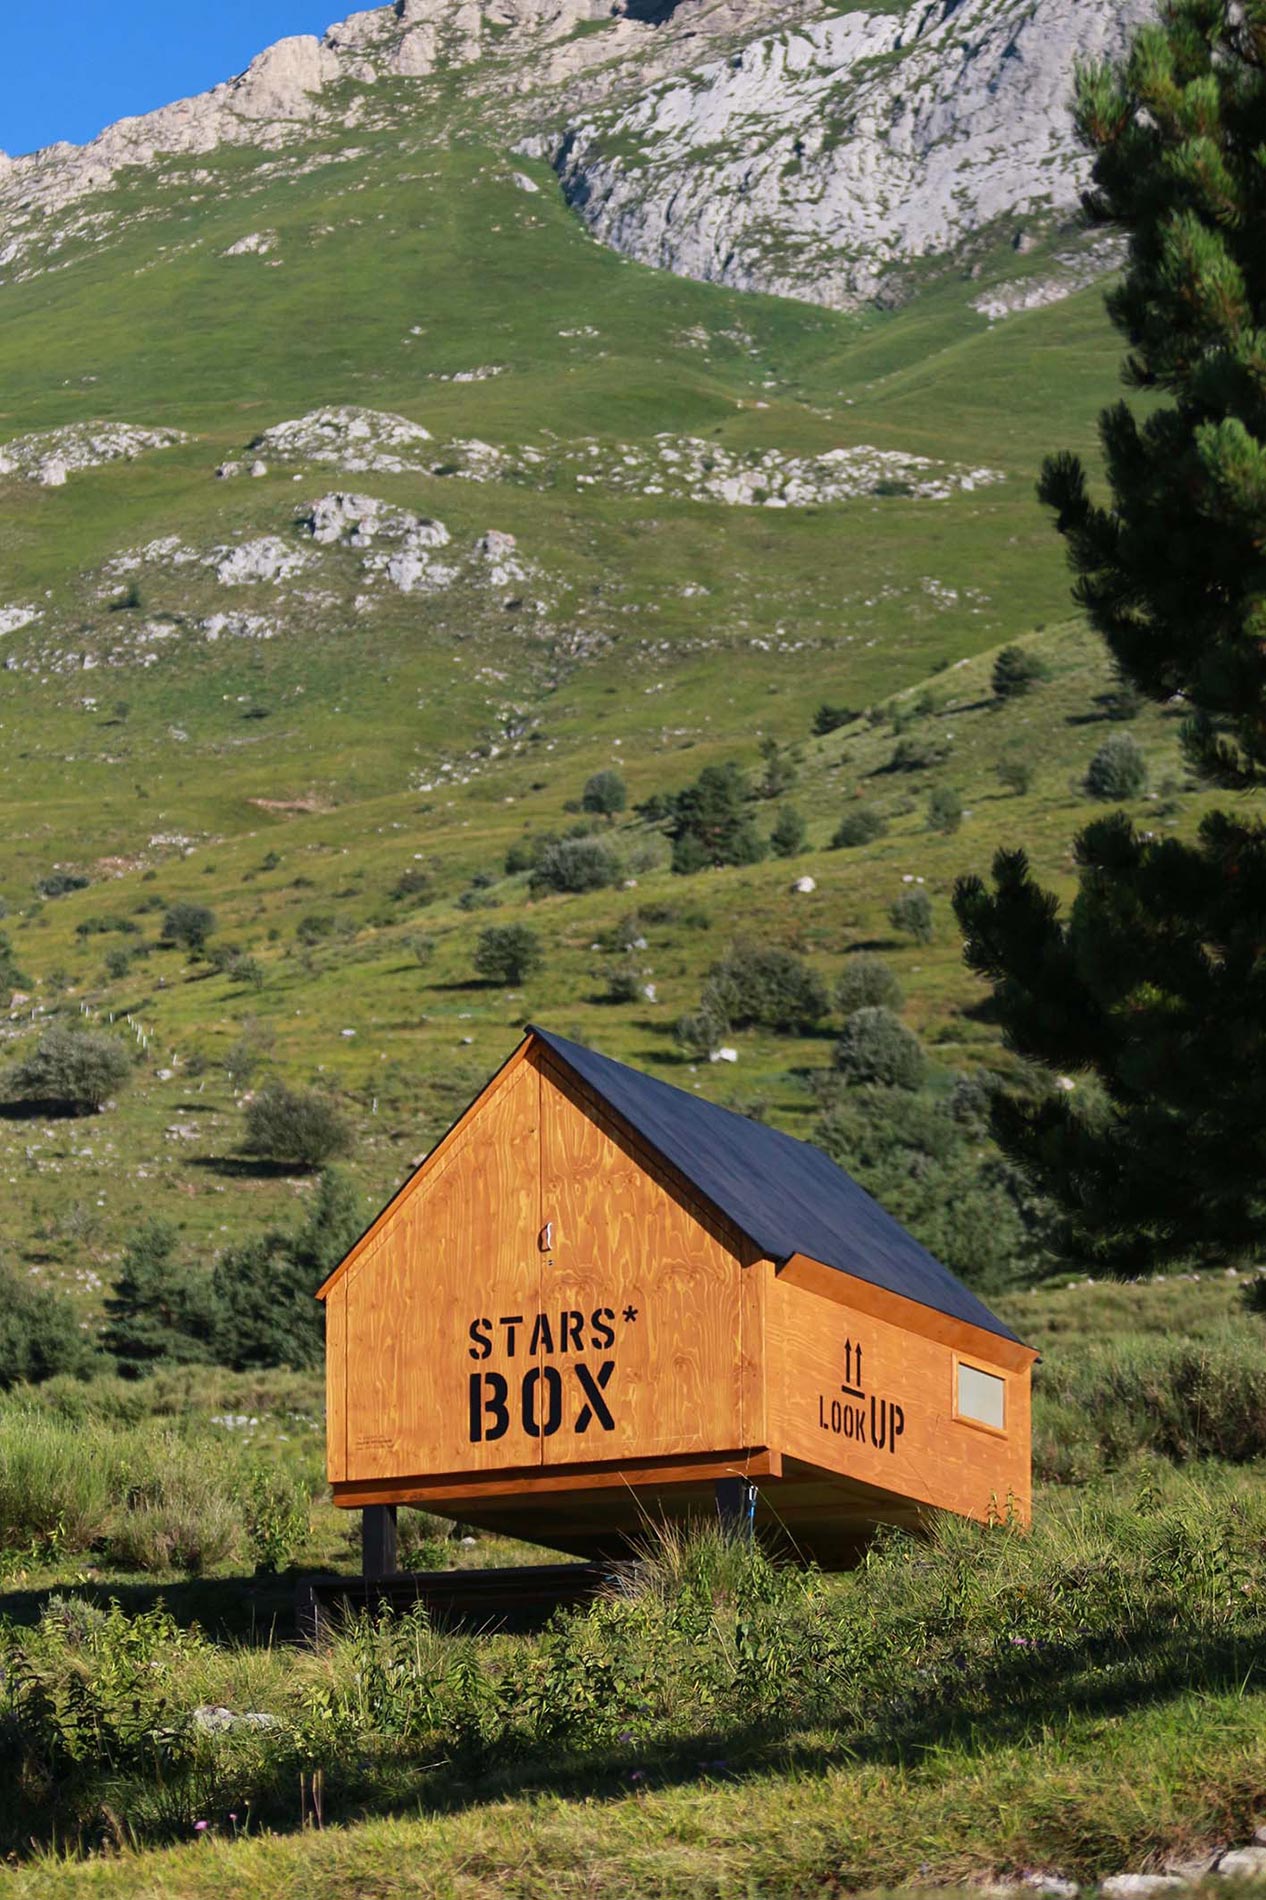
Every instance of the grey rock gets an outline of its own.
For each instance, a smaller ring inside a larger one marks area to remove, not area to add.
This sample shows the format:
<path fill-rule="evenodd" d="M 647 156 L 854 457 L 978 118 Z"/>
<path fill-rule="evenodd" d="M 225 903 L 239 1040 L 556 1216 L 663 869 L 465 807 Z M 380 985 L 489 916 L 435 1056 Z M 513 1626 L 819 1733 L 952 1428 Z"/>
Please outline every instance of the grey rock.
<path fill-rule="evenodd" d="M 1156 1874 L 1128 1873 L 1109 1877 L 1100 1883 L 1100 1892 L 1106 1900 L 1152 1900 L 1152 1896 L 1181 1888 L 1187 1884 L 1180 1876 L 1169 1874 Z"/>
<path fill-rule="evenodd" d="M 1216 1865 L 1216 1872 L 1222 1876 L 1249 1879 L 1266 1878 L 1266 1845 L 1250 1845 L 1236 1849 L 1232 1849 L 1222 1855 Z"/>
<path fill-rule="evenodd" d="M 238 1713 L 221 1706 L 202 1705 L 192 1710 L 192 1720 L 195 1727 L 208 1733 L 228 1733 L 245 1730 L 266 1731 L 280 1727 L 280 1718 L 266 1712 L 250 1712 Z"/>

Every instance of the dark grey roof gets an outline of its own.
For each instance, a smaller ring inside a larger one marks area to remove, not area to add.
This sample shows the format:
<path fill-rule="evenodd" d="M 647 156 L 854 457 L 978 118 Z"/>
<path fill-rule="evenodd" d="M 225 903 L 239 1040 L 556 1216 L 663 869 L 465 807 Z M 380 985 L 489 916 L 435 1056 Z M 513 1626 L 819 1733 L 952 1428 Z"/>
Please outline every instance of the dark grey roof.
<path fill-rule="evenodd" d="M 532 1033 L 686 1178 L 751 1241 L 779 1264 L 798 1253 L 1010 1341 L 1017 1337 L 843 1170 L 815 1147 L 662 1082 L 533 1025 Z"/>

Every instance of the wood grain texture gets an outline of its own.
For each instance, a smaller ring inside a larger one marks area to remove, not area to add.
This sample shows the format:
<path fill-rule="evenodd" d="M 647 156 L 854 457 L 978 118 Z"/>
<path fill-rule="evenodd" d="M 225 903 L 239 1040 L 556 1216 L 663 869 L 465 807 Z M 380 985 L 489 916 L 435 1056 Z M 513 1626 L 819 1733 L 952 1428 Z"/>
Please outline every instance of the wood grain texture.
<path fill-rule="evenodd" d="M 542 1444 L 525 1429 L 521 1405 L 506 1392 L 504 1433 L 471 1442 L 470 1380 L 485 1364 L 472 1356 L 471 1323 L 486 1320 L 488 1335 L 500 1332 L 506 1369 L 525 1370 L 531 1365 L 530 1336 L 540 1299 L 539 1208 L 539 1082 L 533 1066 L 524 1062 L 485 1102 L 340 1283 L 346 1306 L 346 1479 L 387 1477 L 401 1471 L 479 1469 L 540 1462 Z M 500 1324 L 518 1318 L 517 1328 Z"/>
<path fill-rule="evenodd" d="M 333 1289 L 326 1303 L 326 1324 L 325 1341 L 326 1359 L 327 1471 L 331 1484 L 347 1480 L 347 1418 L 346 1395 L 347 1359 L 347 1321 L 345 1288 L 341 1285 Z"/>
<path fill-rule="evenodd" d="M 1039 1356 L 1034 1349 L 958 1319 L 798 1253 L 785 1262 L 778 1276 L 783 1283 L 804 1287 L 825 1301 L 893 1323 L 922 1337 L 939 1341 L 969 1355 L 983 1352 L 989 1361 L 1018 1371 L 1030 1367 Z"/>
<path fill-rule="evenodd" d="M 553 1250 L 545 1259 L 544 1280 L 551 1310 L 610 1314 L 616 1337 L 610 1351 L 583 1355 L 591 1371 L 610 1368 L 606 1388 L 610 1421 L 579 1435 L 566 1427 L 545 1442 L 545 1463 L 678 1455 L 744 1442 L 741 1268 L 733 1252 L 666 1185 L 660 1170 L 652 1171 L 613 1116 L 592 1106 L 556 1070 L 541 1063 L 542 1221 L 552 1223 Z"/>
<path fill-rule="evenodd" d="M 1011 1509 L 1027 1519 L 1031 1501 L 1029 1370 L 1009 1370 L 994 1356 L 974 1352 L 970 1359 L 1006 1380 L 1008 1425 L 1005 1435 L 981 1430 L 954 1418 L 954 1348 L 828 1300 L 779 1276 L 771 1292 L 767 1325 L 767 1379 L 770 1439 L 786 1455 L 928 1506 L 943 1508 L 983 1520 Z"/>

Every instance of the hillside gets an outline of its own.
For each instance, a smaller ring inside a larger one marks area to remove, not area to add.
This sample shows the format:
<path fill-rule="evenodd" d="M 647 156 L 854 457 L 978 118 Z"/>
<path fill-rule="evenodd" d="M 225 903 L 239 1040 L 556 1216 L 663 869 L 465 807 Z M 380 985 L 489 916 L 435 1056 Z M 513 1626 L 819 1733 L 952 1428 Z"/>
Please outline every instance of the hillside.
<path fill-rule="evenodd" d="M 946 897 L 954 876 L 1023 836 L 1045 874 L 1065 877 L 1086 763 L 1106 732 L 1103 658 L 1072 618 L 1059 550 L 1031 497 L 1036 465 L 1051 445 L 1087 447 L 1117 356 L 1075 237 L 983 224 L 896 308 L 825 309 L 653 271 L 587 236 L 545 159 L 513 151 L 546 91 L 555 107 L 669 81 L 672 68 L 738 36 L 761 72 L 767 9 L 697 4 L 658 22 L 491 8 L 421 76 L 401 76 L 404 40 L 436 31 L 425 6 L 333 29 L 317 60 L 370 62 L 303 93 L 306 53 L 270 54 L 221 97 L 12 165 L 2 189 L 10 278 L 0 289 L 5 696 L 0 871 L 17 991 L 4 1039 L 18 1053 L 55 1011 L 125 1028 L 141 1059 L 135 1081 L 99 1119 L 0 1122 L 0 1190 L 14 1263 L 81 1290 L 90 1315 L 126 1234 L 144 1214 L 173 1218 L 199 1261 L 310 1187 L 239 1159 L 244 1081 L 221 1064 L 247 1038 L 254 1074 L 331 1087 L 356 1121 L 355 1177 L 370 1211 L 505 1054 L 530 1016 L 807 1134 L 817 1121 L 812 1072 L 830 1063 L 831 1021 L 811 1038 L 740 1032 L 735 1063 L 684 1067 L 671 1031 L 734 936 L 755 934 L 801 952 L 831 981 L 850 946 L 886 942 L 941 1080 L 1001 1057 L 960 964 Z M 808 824 L 805 851 L 743 869 L 674 877 L 661 832 L 628 814 L 612 829 L 625 887 L 539 899 L 503 866 L 516 839 L 568 828 L 588 776 L 617 766 L 635 804 L 731 757 L 760 776 L 760 738 L 802 749 L 794 801 Z M 525 918 L 549 957 L 524 994 L 475 983 L 471 958 L 481 928 Z M 1171 720 L 1140 716 L 1158 824 L 1192 825 L 1201 801 L 1184 791 Z M 179 899 L 209 904 L 241 978 L 158 944 L 163 911 Z M 987 690 L 993 654 L 1018 636 L 1049 662 L 1041 694 L 998 708 Z M 914 57 L 936 23 L 919 5 L 865 16 L 832 9 L 804 30 L 908 33 Z M 934 896 L 934 942 L 902 949 L 885 922 L 889 903 L 915 877 Z M 851 800 L 887 815 L 888 837 L 850 851 L 825 850 Z M 967 816 L 953 836 L 926 829 L 927 796 L 940 785 L 960 792 Z M 895 731 L 913 719 L 931 764 L 890 773 Z M 1059 59 L 1079 32 L 1101 41 L 1099 9 L 1062 6 Z M 884 715 L 811 737 L 822 702 Z M 605 971 L 633 954 L 639 996 L 608 1002 Z M 1003 791 L 993 768 L 1020 753 L 1036 768 L 1026 792 Z M 695 146 L 677 157 L 704 179 L 714 158 Z M 511 67 L 530 77 L 512 111 L 504 96 Z M 789 53 L 767 103 L 785 107 Z"/>

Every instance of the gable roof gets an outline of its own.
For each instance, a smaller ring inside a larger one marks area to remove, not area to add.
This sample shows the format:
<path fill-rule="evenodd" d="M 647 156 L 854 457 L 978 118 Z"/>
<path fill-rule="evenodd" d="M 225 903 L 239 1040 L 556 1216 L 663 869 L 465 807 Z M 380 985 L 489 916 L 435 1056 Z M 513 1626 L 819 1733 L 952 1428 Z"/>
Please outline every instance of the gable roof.
<path fill-rule="evenodd" d="M 730 1111 L 533 1025 L 528 1033 L 572 1071 L 757 1246 L 780 1265 L 799 1254 L 1017 1344 L 1016 1335 L 848 1175 L 816 1147 Z"/>

